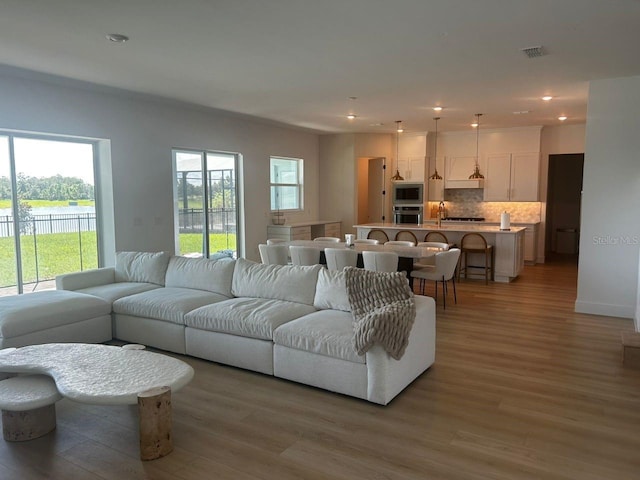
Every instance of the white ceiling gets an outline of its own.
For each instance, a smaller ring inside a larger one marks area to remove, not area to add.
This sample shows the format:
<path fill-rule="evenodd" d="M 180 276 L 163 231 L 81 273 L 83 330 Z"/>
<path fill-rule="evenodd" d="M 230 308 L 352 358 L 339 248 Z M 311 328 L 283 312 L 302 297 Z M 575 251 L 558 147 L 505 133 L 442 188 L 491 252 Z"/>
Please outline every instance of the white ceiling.
<path fill-rule="evenodd" d="M 407 131 L 433 130 L 434 105 L 444 106 L 439 127 L 440 131 L 468 129 L 475 113 L 482 112 L 483 128 L 534 125 L 557 125 L 560 113 L 568 116 L 567 124 L 585 122 L 589 80 L 640 75 L 640 0 L 363 0 L 0 0 L 0 63 L 31 70 L 255 116 L 322 132 L 393 132 L 395 120 L 402 120 Z M 519 50 L 541 44 L 547 55 L 530 60 Z M 113 44 L 105 39 L 106 33 L 121 33 L 131 37 L 127 44 Z M 539 100 L 544 93 L 557 97 L 548 103 Z M 345 117 L 351 109 L 359 116 L 351 122 Z"/>

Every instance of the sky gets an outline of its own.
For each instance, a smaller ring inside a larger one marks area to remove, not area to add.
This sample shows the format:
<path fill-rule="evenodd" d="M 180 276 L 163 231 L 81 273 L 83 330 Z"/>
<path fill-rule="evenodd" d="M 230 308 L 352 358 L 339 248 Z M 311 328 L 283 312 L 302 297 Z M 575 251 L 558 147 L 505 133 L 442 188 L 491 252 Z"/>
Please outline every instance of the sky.
<path fill-rule="evenodd" d="M 40 177 L 48 177 L 57 175 L 80 178 L 89 184 L 94 185 L 93 157 L 93 145 L 88 143 L 78 143 L 14 137 L 15 159 L 17 173 L 23 173 L 27 176 Z M 0 176 L 8 177 L 10 168 L 9 155 L 9 146 L 8 137 L 0 136 Z"/>

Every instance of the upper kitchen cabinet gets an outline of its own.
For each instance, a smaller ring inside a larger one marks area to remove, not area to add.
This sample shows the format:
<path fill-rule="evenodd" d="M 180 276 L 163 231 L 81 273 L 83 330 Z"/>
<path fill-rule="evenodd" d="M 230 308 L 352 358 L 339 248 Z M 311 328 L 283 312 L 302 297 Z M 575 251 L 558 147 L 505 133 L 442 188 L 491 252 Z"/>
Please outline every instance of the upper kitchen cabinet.
<path fill-rule="evenodd" d="M 404 133 L 400 135 L 399 140 L 397 166 L 398 170 L 405 180 L 410 181 L 425 182 L 426 144 L 426 134 L 422 132 L 411 133 Z"/>
<path fill-rule="evenodd" d="M 445 175 L 444 173 L 445 183 L 444 188 L 482 188 L 483 184 L 483 179 L 469 179 L 469 176 L 475 171 L 475 156 L 454 156 L 452 157 L 447 157 L 445 161 Z M 481 173 L 483 169 L 481 164 L 480 165 Z"/>
<path fill-rule="evenodd" d="M 484 201 L 538 201 L 540 154 L 535 152 L 533 153 L 493 154 L 487 156 L 487 165 L 485 177 Z"/>
<path fill-rule="evenodd" d="M 397 169 L 406 181 L 413 181 L 424 182 L 425 170 L 425 156 L 418 157 L 400 158 L 397 163 Z"/>

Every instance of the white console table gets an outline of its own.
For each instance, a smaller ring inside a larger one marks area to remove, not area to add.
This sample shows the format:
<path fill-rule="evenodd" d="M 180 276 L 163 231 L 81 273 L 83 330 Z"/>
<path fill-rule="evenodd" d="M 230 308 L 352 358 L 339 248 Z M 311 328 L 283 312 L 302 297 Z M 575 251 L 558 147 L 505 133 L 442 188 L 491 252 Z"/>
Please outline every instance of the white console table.
<path fill-rule="evenodd" d="M 269 225 L 267 228 L 267 239 L 276 238 L 288 241 L 297 240 L 311 240 L 317 237 L 336 237 L 341 238 L 341 222 L 337 221 L 310 221 L 280 225 Z"/>

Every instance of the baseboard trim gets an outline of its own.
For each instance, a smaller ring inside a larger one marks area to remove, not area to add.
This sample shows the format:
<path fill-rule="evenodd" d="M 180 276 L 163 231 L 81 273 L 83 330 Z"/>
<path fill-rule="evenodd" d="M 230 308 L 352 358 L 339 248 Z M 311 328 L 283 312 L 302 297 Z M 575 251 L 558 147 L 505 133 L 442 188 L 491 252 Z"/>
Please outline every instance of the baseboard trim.
<path fill-rule="evenodd" d="M 584 313 L 605 316 L 617 317 L 631 319 L 633 320 L 635 316 L 635 311 L 634 307 L 621 305 L 597 303 L 580 301 L 579 300 L 575 302 L 575 311 L 579 313 Z M 636 319 L 636 329 L 638 323 Z"/>

